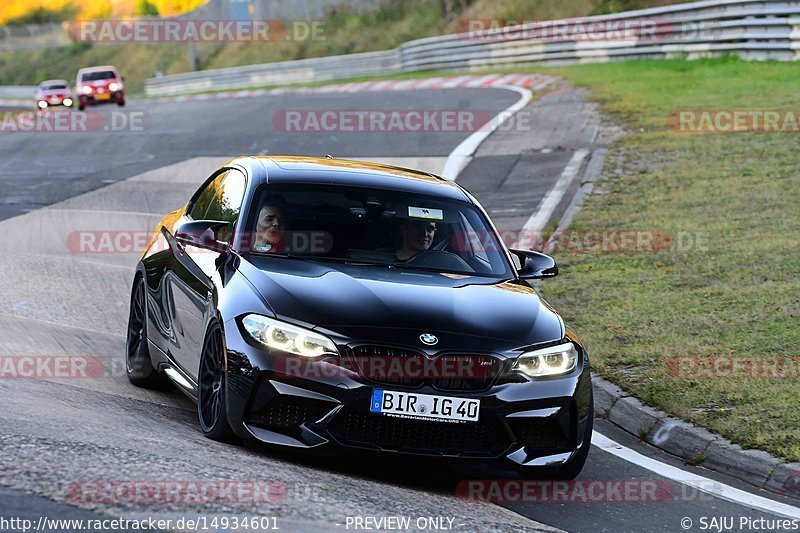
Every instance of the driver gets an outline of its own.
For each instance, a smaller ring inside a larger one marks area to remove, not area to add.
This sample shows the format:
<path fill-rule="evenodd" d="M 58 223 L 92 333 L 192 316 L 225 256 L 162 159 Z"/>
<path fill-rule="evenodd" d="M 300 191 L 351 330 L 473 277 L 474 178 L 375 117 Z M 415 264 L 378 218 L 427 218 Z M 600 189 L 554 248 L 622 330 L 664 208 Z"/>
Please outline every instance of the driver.
<path fill-rule="evenodd" d="M 256 232 L 253 249 L 258 252 L 275 253 L 279 253 L 283 252 L 285 247 L 284 238 L 284 207 L 285 203 L 278 198 L 268 198 L 264 205 L 260 209 L 257 221 Z"/>
<path fill-rule="evenodd" d="M 427 220 L 422 220 L 404 219 L 400 225 L 400 234 L 402 238 L 402 245 L 396 252 L 397 259 L 401 261 L 407 261 L 411 259 L 421 252 L 427 251 L 432 245 L 437 227 L 435 222 Z"/>

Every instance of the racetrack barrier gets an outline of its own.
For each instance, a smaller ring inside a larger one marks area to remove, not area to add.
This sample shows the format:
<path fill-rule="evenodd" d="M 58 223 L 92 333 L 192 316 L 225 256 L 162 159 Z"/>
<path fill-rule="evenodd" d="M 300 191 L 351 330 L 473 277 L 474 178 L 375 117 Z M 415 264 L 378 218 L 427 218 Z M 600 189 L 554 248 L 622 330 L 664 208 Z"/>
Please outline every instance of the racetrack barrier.
<path fill-rule="evenodd" d="M 150 97 L 293 83 L 301 83 L 367 76 L 382 76 L 403 72 L 438 70 L 466 71 L 531 63 L 554 65 L 634 59 L 696 58 L 735 55 L 747 60 L 769 60 L 792 61 L 800 59 L 800 0 L 708 0 L 697 2 L 576 19 L 541 22 L 528 22 L 510 26 L 483 20 L 461 21 L 459 33 L 410 41 L 394 50 L 289 61 L 164 76 L 147 80 L 145 90 Z"/>

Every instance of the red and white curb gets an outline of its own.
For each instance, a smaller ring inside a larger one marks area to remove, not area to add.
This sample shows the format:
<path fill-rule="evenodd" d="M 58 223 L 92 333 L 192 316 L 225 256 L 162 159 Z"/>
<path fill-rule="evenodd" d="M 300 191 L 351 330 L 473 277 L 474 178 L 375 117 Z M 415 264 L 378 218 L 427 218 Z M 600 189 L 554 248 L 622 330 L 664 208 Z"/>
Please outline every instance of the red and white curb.
<path fill-rule="evenodd" d="M 357 93 L 362 92 L 385 92 L 421 89 L 466 88 L 487 88 L 509 86 L 523 87 L 535 91 L 541 90 L 555 82 L 557 78 L 548 76 L 529 74 L 492 74 L 483 76 L 469 75 L 454 77 L 441 77 L 405 80 L 388 80 L 326 85 L 318 87 L 285 87 L 269 89 L 245 90 L 189 95 L 149 98 L 147 103 L 165 103 L 260 97 L 272 95 L 289 94 Z"/>
<path fill-rule="evenodd" d="M 363 92 L 388 92 L 421 89 L 482 88 L 495 88 L 505 86 L 525 87 L 535 92 L 544 89 L 556 81 L 555 77 L 531 74 L 492 74 L 483 76 L 467 75 L 453 77 L 440 77 L 404 80 L 388 80 L 334 84 L 317 87 L 284 87 L 269 89 L 243 90 L 201 94 L 161 97 L 137 101 L 137 103 L 167 103 L 262 97 L 271 95 L 292 94 L 356 93 Z M 8 107 L 18 109 L 35 109 L 34 101 L 0 99 L 0 107 Z"/>

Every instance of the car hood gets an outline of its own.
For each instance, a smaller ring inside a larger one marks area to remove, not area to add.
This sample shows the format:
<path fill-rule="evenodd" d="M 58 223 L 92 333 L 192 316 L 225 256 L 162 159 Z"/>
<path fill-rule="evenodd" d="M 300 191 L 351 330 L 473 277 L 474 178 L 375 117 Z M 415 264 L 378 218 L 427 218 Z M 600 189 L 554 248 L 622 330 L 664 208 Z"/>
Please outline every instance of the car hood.
<path fill-rule="evenodd" d="M 70 95 L 70 89 L 54 89 L 56 90 L 51 90 L 39 91 L 37 94 L 44 97 L 51 96 L 55 96 Z"/>
<path fill-rule="evenodd" d="M 243 260 L 239 269 L 253 285 L 278 318 L 312 327 L 317 327 L 359 340 L 403 341 L 419 343 L 418 336 L 423 333 L 433 333 L 443 340 L 456 338 L 494 339 L 492 345 L 505 350 L 536 343 L 560 340 L 564 334 L 561 319 L 529 285 L 489 278 L 453 276 L 436 273 L 380 267 L 325 263 L 290 259 L 250 256 L 253 263 Z"/>

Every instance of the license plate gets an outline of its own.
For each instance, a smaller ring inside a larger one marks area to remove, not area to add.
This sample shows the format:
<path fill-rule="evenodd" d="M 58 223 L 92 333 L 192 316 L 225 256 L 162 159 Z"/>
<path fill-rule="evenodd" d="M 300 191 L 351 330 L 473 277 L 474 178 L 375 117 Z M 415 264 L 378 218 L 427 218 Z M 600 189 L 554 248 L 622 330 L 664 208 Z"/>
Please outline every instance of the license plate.
<path fill-rule="evenodd" d="M 472 399 L 431 395 L 375 389 L 372 395 L 371 412 L 404 418 L 417 418 L 453 422 L 478 422 L 480 399 Z"/>
<path fill-rule="evenodd" d="M 98 100 L 109 100 L 110 98 L 110 94 L 106 93 L 102 93 L 104 94 L 98 94 L 97 97 Z"/>

